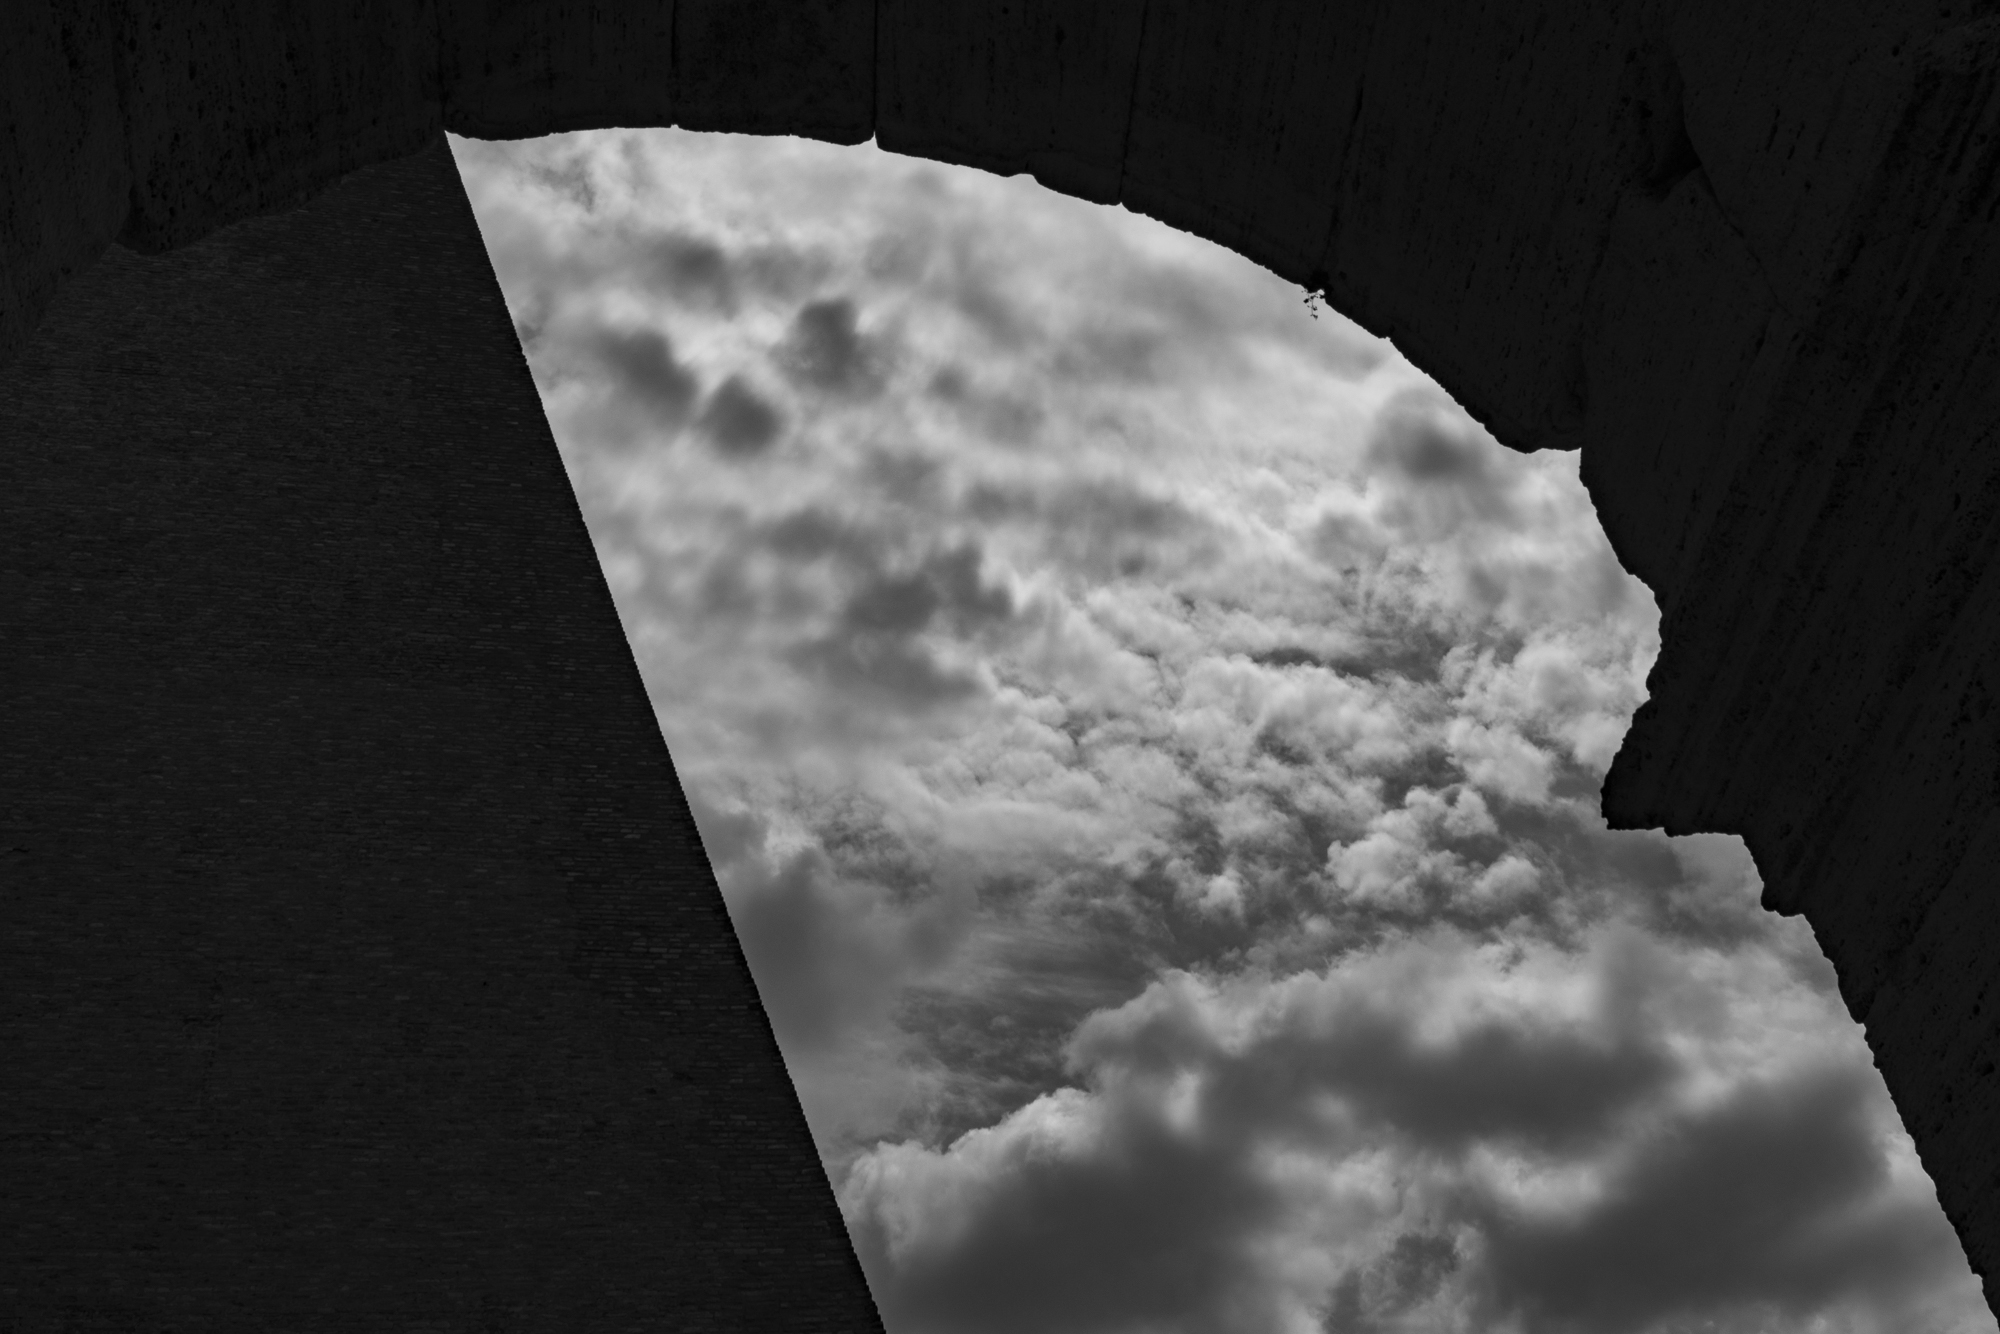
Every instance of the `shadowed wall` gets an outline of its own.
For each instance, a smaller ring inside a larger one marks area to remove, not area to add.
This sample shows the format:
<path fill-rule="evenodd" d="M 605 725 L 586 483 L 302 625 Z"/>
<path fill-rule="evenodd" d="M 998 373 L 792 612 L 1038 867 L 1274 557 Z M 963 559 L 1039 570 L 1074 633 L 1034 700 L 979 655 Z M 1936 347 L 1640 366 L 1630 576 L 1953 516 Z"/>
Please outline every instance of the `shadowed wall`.
<path fill-rule="evenodd" d="M 448 0 L 317 9 L 139 0 L 62 6 L 31 2 L 0 60 L 0 332 L 10 496 L 36 534 L 6 538 L 38 677 L 111 738 L 154 685 L 79 670 L 105 611 L 65 612 L 76 560 L 131 574 L 169 541 L 117 438 L 158 437 L 187 497 L 230 522 L 206 527 L 172 580 L 184 619 L 225 644 L 264 598 L 225 532 L 285 521 L 286 489 L 253 484 L 261 467 L 329 488 L 379 478 L 393 498 L 344 519 L 369 549 L 418 541 L 437 516 L 509 512 L 398 490 L 388 461 L 282 454 L 275 420 L 230 452 L 210 439 L 285 356 L 282 337 L 248 341 L 228 375 L 202 370 L 164 314 L 117 349 L 137 291 L 180 318 L 225 317 L 228 269 L 201 269 L 199 239 L 231 221 L 294 205 L 368 162 L 444 162 L 438 131 L 511 138 L 615 124 L 807 135 L 1034 175 L 1055 189 L 1147 213 L 1239 250 L 1392 339 L 1513 448 L 1573 447 L 1614 549 L 1659 599 L 1664 646 L 1644 705 L 1604 786 L 1613 826 L 1741 832 L 1759 861 L 1767 905 L 1811 920 L 1991 1301 L 2000 1272 L 2000 1007 L 1991 996 L 2000 770 L 1993 673 L 2000 510 L 2000 9 L 1988 0 L 1814 4 L 1669 0 L 1221 5 L 1202 0 L 680 0 L 652 7 Z M 572 594 L 520 609 L 497 640 L 449 619 L 434 634 L 438 664 L 481 643 L 524 671 L 573 633 L 571 664 L 619 676 L 633 718 L 644 703 L 460 195 L 440 187 L 370 244 L 459 218 L 460 280 L 496 313 L 468 334 L 403 292 L 421 279 L 369 269 L 385 307 L 434 331 L 423 355 L 516 381 L 520 485 L 535 491 Z M 92 858 L 145 865 L 146 776 L 220 725 L 192 716 L 158 756 L 63 762 L 68 733 L 24 731 L 9 769 L 37 775 L 23 845 L 100 820 Z M 388 362 L 325 370 L 328 401 L 378 401 L 398 465 L 442 480 L 460 467 L 410 416 L 438 401 Z M 107 397 L 65 362 L 158 357 L 163 395 L 128 426 L 91 418 Z M 408 596 L 456 606 L 450 541 L 414 561 Z M 336 768 L 304 768 L 265 798 L 303 810 L 340 788 Z M 687 842 L 687 896 L 733 951 L 707 871 Z M 537 705 L 498 711 L 516 745 L 554 717 Z M 297 726 L 342 735 L 337 704 L 307 698 Z M 309 622 L 292 619 L 258 642 L 316 652 Z M 811 1155 L 767 1035 L 767 1061 L 805 1164 Z M 132 974 L 129 1007 L 159 1007 L 165 983 Z M 242 765 L 283 764 L 269 738 L 240 741 Z M 260 283 L 312 264 L 284 241 Z M 400 810 L 457 800 L 413 779 Z M 311 356 L 330 357 L 351 335 L 299 333 Z M 650 764 L 661 792 L 672 775 L 648 721 Z M 467 801 L 499 820 L 499 779 Z M 154 661 L 196 662 L 190 637 Z M 299 330 L 330 316 L 302 295 Z M 161 416 L 178 394 L 194 427 Z"/>
<path fill-rule="evenodd" d="M 61 293 L 23 359 L 0 373 L 0 627 L 17 668 L 0 708 L 0 849 L 6 879 L 0 954 L 9 1093 L 0 1103 L 0 1328 L 17 1329 L 868 1330 L 877 1318 L 601 575 L 448 148 L 440 137 L 416 155 L 356 172 L 301 210 L 239 224 L 157 258 L 115 249 Z"/>

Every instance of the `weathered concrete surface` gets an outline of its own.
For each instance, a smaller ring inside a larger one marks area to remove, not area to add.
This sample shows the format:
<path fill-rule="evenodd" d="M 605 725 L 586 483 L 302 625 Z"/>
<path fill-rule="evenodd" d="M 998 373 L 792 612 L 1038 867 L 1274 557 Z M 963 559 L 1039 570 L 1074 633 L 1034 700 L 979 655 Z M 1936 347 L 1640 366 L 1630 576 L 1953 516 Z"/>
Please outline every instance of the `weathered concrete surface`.
<path fill-rule="evenodd" d="M 12 1330 L 866 1330 L 880 1326 L 603 580 L 446 143 L 354 173 L 301 209 L 249 221 L 157 257 L 115 250 L 62 291 L 26 357 L 0 373 L 0 632 L 12 668 L 0 704 L 0 1030 L 8 1090 L 0 1108 L 0 1326 Z"/>
<path fill-rule="evenodd" d="M 1616 550 L 1661 601 L 1665 645 L 1644 707 L 1605 785 L 1613 824 L 1742 832 L 1758 858 L 1770 906 L 1811 919 L 1974 1264 L 2000 1299 L 2000 998 L 1986 994 L 1995 973 L 2000 813 L 1999 596 L 1991 570 L 2000 517 L 2000 11 L 1993 0 L 1489 0 L 1219 3 L 1215 0 L 683 0 L 657 6 L 469 0 L 354 5 L 341 18 L 242 0 L 193 6 L 189 0 L 27 0 L 19 38 L 1 52 L 0 253 L 0 359 L 19 350 L 50 295 L 118 238 L 153 251 L 298 198 L 356 165 L 404 155 L 440 129 L 507 138 L 617 123 L 812 135 L 1016 172 L 1089 199 L 1117 200 L 1262 261 L 1396 342 L 1514 448 L 1583 447 L 1583 472 Z"/>

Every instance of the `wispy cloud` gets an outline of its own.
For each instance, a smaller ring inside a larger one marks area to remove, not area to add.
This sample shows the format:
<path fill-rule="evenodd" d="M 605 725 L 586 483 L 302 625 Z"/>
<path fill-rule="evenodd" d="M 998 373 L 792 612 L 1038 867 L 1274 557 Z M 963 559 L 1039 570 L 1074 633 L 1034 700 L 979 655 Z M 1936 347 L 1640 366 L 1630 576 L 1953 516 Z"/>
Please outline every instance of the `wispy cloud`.
<path fill-rule="evenodd" d="M 1754 869 L 1737 839 L 1606 831 L 1595 800 L 1658 648 L 1653 599 L 1616 564 L 1569 456 L 1511 454 L 1395 352 L 1240 258 L 1142 219 L 970 171 L 799 141 L 610 131 L 503 146 L 453 141 L 483 232 L 723 891 L 878 1298 L 896 1331 L 1968 1331 L 1994 1328 L 1808 930 L 1760 911 Z"/>

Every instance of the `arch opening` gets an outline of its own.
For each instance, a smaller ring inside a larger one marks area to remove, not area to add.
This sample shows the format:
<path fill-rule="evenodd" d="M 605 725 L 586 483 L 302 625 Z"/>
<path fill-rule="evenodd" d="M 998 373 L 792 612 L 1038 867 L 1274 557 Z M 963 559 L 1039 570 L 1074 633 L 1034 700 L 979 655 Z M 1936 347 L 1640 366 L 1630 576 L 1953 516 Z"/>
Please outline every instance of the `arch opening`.
<path fill-rule="evenodd" d="M 1246 259 L 1146 217 L 983 172 L 852 146 L 679 131 L 598 130 L 504 144 L 453 138 L 453 151 L 610 586 L 845 1219 L 889 1328 L 1458 1328 L 1975 1329 L 1991 1316 L 1809 925 L 1765 910 L 1756 865 L 1738 837 L 1608 829 L 1598 795 L 1658 654 L 1659 607 L 1604 538 L 1573 453 L 1509 451 L 1401 353 Z"/>

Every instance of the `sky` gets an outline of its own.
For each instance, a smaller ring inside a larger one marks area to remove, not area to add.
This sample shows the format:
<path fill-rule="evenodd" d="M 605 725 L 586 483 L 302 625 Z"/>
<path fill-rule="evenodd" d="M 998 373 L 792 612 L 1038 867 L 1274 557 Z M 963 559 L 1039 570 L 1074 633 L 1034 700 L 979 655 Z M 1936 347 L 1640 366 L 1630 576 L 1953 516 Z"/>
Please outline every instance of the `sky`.
<path fill-rule="evenodd" d="M 852 146 L 655 129 L 451 145 L 615 602 L 868 1281 L 891 1334 L 1986 1334 L 1997 1329 L 1807 924 L 1762 911 L 1755 865 L 1737 837 L 1607 831 L 1597 795 L 1658 652 L 1657 605 L 1613 557 L 1570 454 L 1510 452 L 1401 354 L 1242 257 L 1138 215 L 1058 196 L 1033 183 Z"/>

